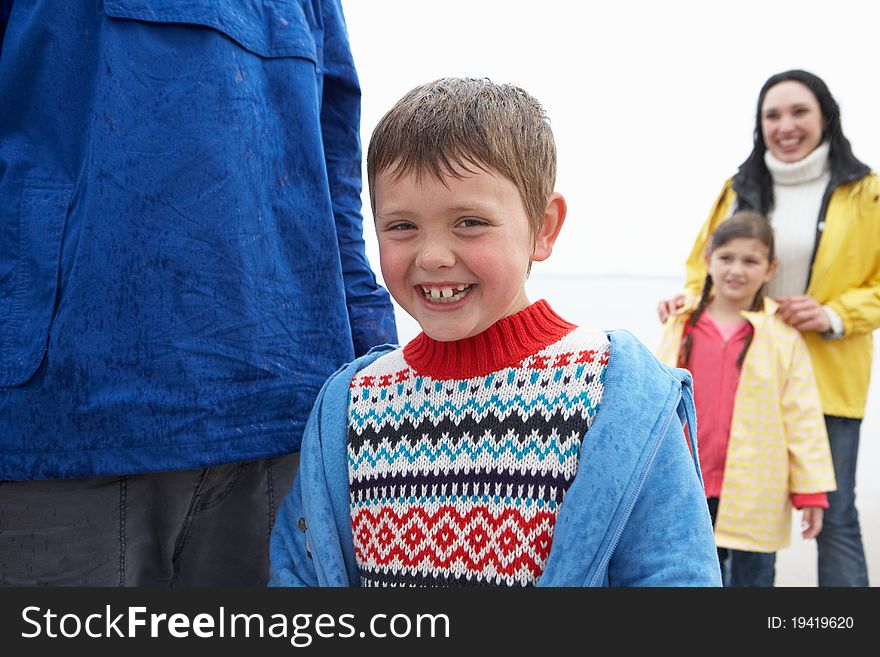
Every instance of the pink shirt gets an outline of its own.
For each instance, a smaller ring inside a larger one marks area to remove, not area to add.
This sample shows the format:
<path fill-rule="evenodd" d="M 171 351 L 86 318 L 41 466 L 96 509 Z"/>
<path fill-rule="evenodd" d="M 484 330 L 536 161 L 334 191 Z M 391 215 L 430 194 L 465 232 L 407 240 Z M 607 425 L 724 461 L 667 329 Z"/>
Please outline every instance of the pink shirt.
<path fill-rule="evenodd" d="M 704 480 L 706 498 L 720 497 L 736 392 L 739 381 L 740 371 L 736 363 L 751 328 L 745 319 L 736 323 L 719 322 L 705 310 L 691 330 L 692 344 L 688 367 L 694 379 L 695 403 L 698 421 L 699 458 Z M 807 506 L 828 508 L 827 493 L 800 494 L 794 493 L 790 497 L 797 510 Z"/>
<path fill-rule="evenodd" d="M 694 392 L 698 423 L 699 458 L 707 497 L 720 497 L 736 391 L 740 372 L 736 362 L 751 328 L 745 318 L 738 325 L 720 324 L 706 311 L 702 313 L 695 326 L 690 329 L 692 344 L 688 366 L 694 378 Z"/>

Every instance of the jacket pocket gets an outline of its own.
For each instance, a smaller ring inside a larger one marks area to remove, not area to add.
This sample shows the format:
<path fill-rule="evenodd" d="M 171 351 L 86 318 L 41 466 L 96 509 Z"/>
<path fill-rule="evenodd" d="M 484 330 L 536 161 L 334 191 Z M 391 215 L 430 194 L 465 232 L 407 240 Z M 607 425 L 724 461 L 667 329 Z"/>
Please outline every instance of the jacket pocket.
<path fill-rule="evenodd" d="M 192 0 L 185 2 L 178 0 L 104 0 L 104 11 L 109 17 L 156 23 L 170 23 L 208 27 L 220 32 L 247 50 L 263 58 L 296 57 L 318 62 L 318 49 L 314 35 L 321 32 L 321 26 L 314 12 L 312 0 L 296 0 L 285 2 L 256 2 L 245 0 Z"/>
<path fill-rule="evenodd" d="M 29 380 L 40 365 L 46 353 L 49 331 L 54 314 L 59 275 L 61 241 L 73 186 L 68 184 L 43 181 L 29 181 L 24 184 L 20 202 L 17 242 L 17 250 L 7 288 L 2 291 L 7 298 L 8 313 L 0 325 L 0 386 L 19 386 Z"/>

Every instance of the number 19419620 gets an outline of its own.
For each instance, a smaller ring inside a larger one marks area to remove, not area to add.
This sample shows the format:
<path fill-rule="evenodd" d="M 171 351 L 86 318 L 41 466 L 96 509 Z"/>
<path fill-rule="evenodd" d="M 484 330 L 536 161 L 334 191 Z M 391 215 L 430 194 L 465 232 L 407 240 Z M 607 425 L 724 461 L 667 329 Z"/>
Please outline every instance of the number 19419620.
<path fill-rule="evenodd" d="M 769 616 L 767 619 L 767 625 L 768 629 L 852 629 L 854 623 L 852 617 L 844 616 L 833 617 L 821 616 L 794 616 L 785 618 L 776 616 Z"/>

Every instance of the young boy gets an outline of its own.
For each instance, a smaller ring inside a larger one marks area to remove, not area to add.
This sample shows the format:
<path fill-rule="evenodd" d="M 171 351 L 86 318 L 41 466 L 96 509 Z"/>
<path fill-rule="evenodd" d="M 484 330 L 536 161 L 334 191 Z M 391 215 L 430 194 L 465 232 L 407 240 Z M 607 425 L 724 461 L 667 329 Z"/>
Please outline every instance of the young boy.
<path fill-rule="evenodd" d="M 412 90 L 378 123 L 368 150 L 368 177 L 385 284 L 398 303 L 419 322 L 423 332 L 403 348 L 382 347 L 336 372 L 322 388 L 304 435 L 298 481 L 280 509 L 271 544 L 272 586 L 472 586 L 720 585 L 719 569 L 694 447 L 689 451 L 682 424 L 694 425 L 690 377 L 682 371 L 665 368 L 630 334 L 579 328 L 558 316 L 544 300 L 530 304 L 524 286 L 532 262 L 548 258 L 567 214 L 563 197 L 554 191 L 557 152 L 548 120 L 540 104 L 520 88 L 478 79 L 442 79 Z"/>

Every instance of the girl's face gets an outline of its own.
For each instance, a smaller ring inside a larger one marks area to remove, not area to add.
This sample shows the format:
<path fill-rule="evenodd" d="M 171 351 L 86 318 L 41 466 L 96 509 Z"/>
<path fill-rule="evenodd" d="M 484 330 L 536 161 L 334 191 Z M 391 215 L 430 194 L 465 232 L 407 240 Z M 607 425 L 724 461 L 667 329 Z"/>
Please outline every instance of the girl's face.
<path fill-rule="evenodd" d="M 716 297 L 742 310 L 750 308 L 760 288 L 771 279 L 777 265 L 776 261 L 770 262 L 768 247 L 757 238 L 735 238 L 714 249 L 707 257 L 708 271 L 712 278 Z"/>
<path fill-rule="evenodd" d="M 821 142 L 826 121 L 823 116 L 818 101 L 810 89 L 798 81 L 784 81 L 770 88 L 765 95 L 761 109 L 761 125 L 764 141 L 769 151 L 780 161 L 790 163 L 801 160 L 814 150 Z"/>

